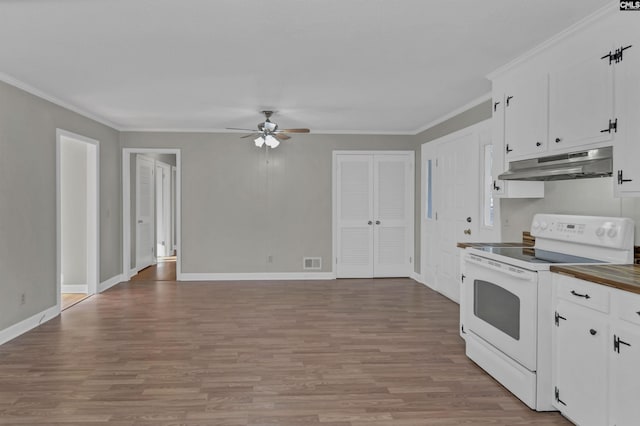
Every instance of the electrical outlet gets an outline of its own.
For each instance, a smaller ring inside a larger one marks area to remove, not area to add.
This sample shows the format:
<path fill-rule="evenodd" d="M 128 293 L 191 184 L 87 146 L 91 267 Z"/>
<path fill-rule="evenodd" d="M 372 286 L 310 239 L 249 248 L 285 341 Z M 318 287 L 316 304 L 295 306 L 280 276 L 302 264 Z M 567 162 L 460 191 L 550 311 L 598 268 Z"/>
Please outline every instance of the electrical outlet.
<path fill-rule="evenodd" d="M 24 293 L 22 293 L 20 299 L 20 304 L 22 305 L 26 304 L 26 294 Z"/>
<path fill-rule="evenodd" d="M 271 255 L 269 255 L 267 259 L 267 263 L 273 263 L 273 256 Z"/>

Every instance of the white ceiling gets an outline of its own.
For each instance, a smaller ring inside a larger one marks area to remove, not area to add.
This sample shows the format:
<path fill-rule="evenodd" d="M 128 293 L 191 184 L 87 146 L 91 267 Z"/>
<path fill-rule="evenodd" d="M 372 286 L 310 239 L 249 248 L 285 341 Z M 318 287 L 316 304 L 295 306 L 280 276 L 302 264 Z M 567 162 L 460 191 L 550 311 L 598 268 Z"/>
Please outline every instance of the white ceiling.
<path fill-rule="evenodd" d="M 267 108 L 279 111 L 273 120 L 283 127 L 309 127 L 315 132 L 413 134 L 428 123 L 490 92 L 490 84 L 484 75 L 612 1 L 599 0 L 169 0 L 0 0 L 0 69 L 1 79 L 38 91 L 122 129 L 191 130 L 219 130 L 229 127 L 254 127 L 261 119 L 259 111 Z"/>

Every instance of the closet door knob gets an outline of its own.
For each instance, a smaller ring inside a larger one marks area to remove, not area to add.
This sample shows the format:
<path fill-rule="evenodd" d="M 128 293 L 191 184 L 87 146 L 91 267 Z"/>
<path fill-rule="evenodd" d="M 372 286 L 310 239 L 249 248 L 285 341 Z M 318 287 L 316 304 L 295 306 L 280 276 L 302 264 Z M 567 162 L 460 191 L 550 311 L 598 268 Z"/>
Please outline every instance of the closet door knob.
<path fill-rule="evenodd" d="M 375 223 L 376 225 L 380 225 L 382 223 L 378 220 L 376 220 Z"/>

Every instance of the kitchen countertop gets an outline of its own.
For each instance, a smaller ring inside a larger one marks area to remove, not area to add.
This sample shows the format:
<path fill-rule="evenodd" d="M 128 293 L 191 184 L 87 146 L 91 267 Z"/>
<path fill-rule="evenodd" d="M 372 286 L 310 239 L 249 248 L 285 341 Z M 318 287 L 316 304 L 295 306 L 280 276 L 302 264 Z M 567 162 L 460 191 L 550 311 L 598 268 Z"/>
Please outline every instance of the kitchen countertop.
<path fill-rule="evenodd" d="M 493 243 L 484 243 L 480 242 L 476 243 L 458 242 L 457 245 L 458 248 L 466 248 L 489 247 L 526 247 L 526 244 L 519 242 L 515 242 Z"/>
<path fill-rule="evenodd" d="M 584 265 L 562 266 L 550 266 L 551 272 L 561 273 L 567 275 L 580 279 L 608 286 L 623 290 L 640 294 L 640 265 L 628 264 L 630 265 Z"/>

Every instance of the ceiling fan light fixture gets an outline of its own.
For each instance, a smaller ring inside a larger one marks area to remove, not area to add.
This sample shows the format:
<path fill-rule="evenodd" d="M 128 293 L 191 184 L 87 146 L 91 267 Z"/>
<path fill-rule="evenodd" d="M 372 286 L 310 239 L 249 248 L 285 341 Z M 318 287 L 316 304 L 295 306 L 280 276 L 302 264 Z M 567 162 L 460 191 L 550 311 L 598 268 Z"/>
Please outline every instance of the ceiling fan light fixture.
<path fill-rule="evenodd" d="M 268 120 L 267 119 L 264 123 L 264 129 L 270 132 L 275 131 L 277 127 L 277 126 L 275 123 L 271 122 Z"/>
<path fill-rule="evenodd" d="M 268 147 L 272 148 L 276 148 L 280 143 L 280 141 L 278 139 L 271 135 L 267 135 L 265 138 L 265 143 Z"/>
<path fill-rule="evenodd" d="M 265 138 L 262 136 L 260 136 L 254 140 L 256 146 L 260 148 L 265 144 Z"/>

